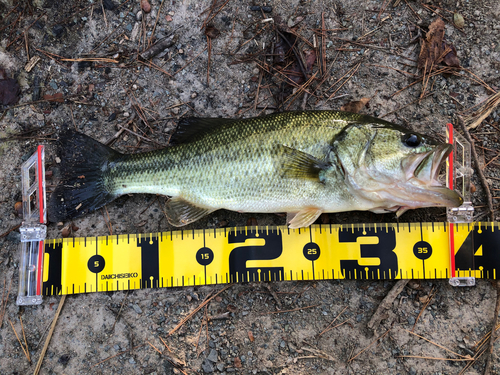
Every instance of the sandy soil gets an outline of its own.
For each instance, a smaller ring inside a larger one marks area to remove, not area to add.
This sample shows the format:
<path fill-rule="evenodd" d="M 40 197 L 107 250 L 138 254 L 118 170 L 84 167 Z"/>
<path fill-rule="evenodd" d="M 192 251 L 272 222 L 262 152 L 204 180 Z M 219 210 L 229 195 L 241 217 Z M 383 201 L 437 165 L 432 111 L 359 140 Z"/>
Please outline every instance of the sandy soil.
<path fill-rule="evenodd" d="M 325 65 L 330 76 L 306 99 L 300 92 L 287 109 L 338 109 L 349 101 L 372 98 L 363 113 L 381 117 L 444 140 L 444 126 L 458 113 L 482 101 L 500 86 L 500 2 L 493 0 L 402 1 L 379 14 L 383 2 L 366 0 L 272 1 L 261 3 L 245 0 L 229 1 L 210 22 L 221 34 L 211 40 L 209 82 L 207 86 L 207 38 L 202 27 L 211 3 L 185 0 L 151 1 L 151 13 L 140 13 L 140 2 L 44 0 L 20 2 L 14 10 L 14 1 L 2 0 L 0 7 L 0 66 L 21 85 L 19 104 L 40 101 L 0 112 L 0 234 L 9 233 L 0 239 L 0 288 L 5 296 L 11 284 L 4 320 L 0 324 L 0 374 L 32 374 L 61 297 L 47 297 L 41 306 L 21 308 L 14 303 L 18 286 L 19 232 L 9 230 L 22 222 L 13 207 L 20 198 L 20 166 L 40 143 L 47 145 L 47 170 L 53 171 L 47 187 L 52 190 L 60 174 L 53 141 L 65 123 L 101 141 L 108 141 L 123 126 L 154 141 L 148 141 L 124 130 L 112 146 L 123 153 L 157 149 L 166 143 L 180 116 L 248 117 L 276 111 L 280 75 L 264 75 L 256 61 L 273 63 L 261 54 L 276 42 L 272 22 L 262 22 L 266 17 L 292 28 L 303 37 L 298 43 L 299 50 L 314 49 L 314 29 L 326 28 Z M 422 281 L 411 281 L 398 296 L 379 328 L 373 333 L 366 324 L 395 282 L 389 281 L 344 281 L 257 283 L 230 286 L 170 337 L 166 334 L 208 295 L 220 290 L 221 286 L 84 294 L 67 297 L 43 362 L 40 374 L 178 374 L 182 373 L 305 374 L 459 374 L 477 350 L 477 345 L 492 327 L 497 290 L 492 282 L 481 279 L 474 288 L 452 288 L 446 280 Z M 458 75 L 438 75 L 429 81 L 427 92 L 433 93 L 418 101 L 423 88 L 420 82 L 394 95 L 415 80 L 419 29 L 425 30 L 436 17 L 428 7 L 450 20 L 456 11 L 466 19 L 463 31 L 446 22 L 446 40 L 455 46 L 463 69 Z M 162 212 L 163 198 L 141 195 L 122 197 L 106 207 L 114 234 L 172 230 Z M 473 132 L 480 161 L 491 189 L 500 189 L 499 163 L 493 160 L 499 153 L 499 109 Z M 260 225 L 284 225 L 284 218 L 276 215 L 252 215 L 218 211 L 189 226 L 195 228 L 242 226 L 256 221 Z M 79 229 L 70 236 L 109 235 L 108 220 L 101 210 L 74 221 Z M 358 212 L 322 218 L 332 223 L 394 222 L 394 216 Z M 174 44 L 153 58 L 154 68 L 138 62 L 137 55 L 148 43 L 173 35 Z M 405 213 L 401 221 L 445 221 L 444 209 L 427 209 Z M 486 196 L 479 181 L 474 177 L 476 219 L 485 219 Z M 21 333 L 21 316 L 33 364 L 28 363 L 7 319 Z M 486 360 L 484 355 L 463 373 L 481 374 Z M 30 57 L 42 58 L 30 72 L 25 71 L 28 44 Z M 48 238 L 61 238 L 61 226 L 48 225 Z M 497 342 L 493 356 L 493 373 L 500 373 Z M 272 13 L 250 11 L 252 5 L 272 6 Z M 100 63 L 65 60 L 90 57 L 107 58 Z M 45 95 L 63 94 L 63 102 L 46 102 Z M 340 326 L 320 335 L 338 315 Z M 224 319 L 211 320 L 208 326 L 202 323 L 205 315 L 215 317 L 225 313 Z M 348 81 L 334 84 L 354 67 L 356 71 Z M 413 331 L 441 347 L 408 333 Z M 432 360 L 407 356 L 434 357 L 448 360 Z M 429 295 L 434 295 L 427 307 L 423 308 Z"/>

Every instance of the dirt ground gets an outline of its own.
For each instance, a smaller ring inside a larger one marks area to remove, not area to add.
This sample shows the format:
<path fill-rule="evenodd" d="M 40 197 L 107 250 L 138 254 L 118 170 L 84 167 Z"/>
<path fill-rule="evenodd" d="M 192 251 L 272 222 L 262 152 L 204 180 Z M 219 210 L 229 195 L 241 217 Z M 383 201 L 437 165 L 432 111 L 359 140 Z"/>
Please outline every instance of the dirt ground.
<path fill-rule="evenodd" d="M 53 143 L 64 123 L 105 143 L 120 132 L 112 147 L 122 152 L 146 151 L 164 146 L 181 116 L 238 118 L 255 116 L 281 109 L 338 109 L 350 101 L 372 98 L 362 112 L 410 127 L 417 131 L 443 139 L 445 126 L 457 114 L 479 103 L 500 87 L 500 4 L 497 0 L 389 1 L 352 0 L 270 1 L 237 0 L 217 1 L 211 14 L 211 1 L 150 0 L 151 13 L 142 12 L 139 0 L 30 1 L 0 0 L 0 66 L 20 84 L 20 106 L 0 105 L 0 236 L 0 291 L 7 300 L 4 320 L 0 322 L 0 374 L 33 373 L 61 297 L 47 297 L 41 306 L 19 308 L 15 302 L 18 287 L 19 231 L 11 229 L 22 223 L 13 206 L 21 198 L 20 166 L 41 143 L 47 146 L 48 190 L 52 190 L 60 174 Z M 483 374 L 486 354 L 471 363 L 470 358 L 481 352 L 478 345 L 492 327 L 496 295 L 495 282 L 480 279 L 473 288 L 452 288 L 446 280 L 410 281 L 395 301 L 375 333 L 366 325 L 395 281 L 337 281 L 250 283 L 230 286 L 172 335 L 166 334 L 209 295 L 223 288 L 215 286 L 72 295 L 66 298 L 42 365 L 41 374 L 179 374 L 183 373 L 302 374 Z M 111 226 L 114 234 L 166 231 L 172 229 L 162 213 L 163 197 L 137 195 L 122 197 L 107 206 L 108 217 L 101 210 L 73 221 L 79 229 L 69 235 L 77 237 L 107 235 Z M 428 81 L 425 98 L 421 81 L 405 89 L 421 74 L 415 67 L 420 48 L 419 38 L 437 17 L 433 10 L 445 18 L 446 42 L 454 44 L 462 69 L 455 74 L 438 74 Z M 307 92 L 279 86 L 285 77 L 275 67 L 277 37 L 273 27 L 298 33 L 297 50 L 318 53 L 308 77 L 318 72 Z M 498 108 L 472 133 L 482 168 L 495 198 L 499 197 L 500 181 L 498 154 L 500 131 Z M 283 216 L 240 214 L 219 210 L 188 228 L 284 224 Z M 394 216 L 357 212 L 322 217 L 324 223 L 395 222 Z M 421 209 L 404 214 L 400 221 L 445 221 L 444 209 Z M 171 35 L 174 43 L 151 59 L 153 66 L 137 57 L 148 45 Z M 474 176 L 476 219 L 486 220 L 486 195 L 479 180 Z M 27 360 L 8 320 L 21 336 L 21 316 L 32 363 Z M 499 343 L 494 346 L 492 373 L 500 374 Z M 48 238 L 61 238 L 61 227 L 53 223 L 48 226 Z M 452 25 L 453 11 L 464 16 L 463 30 Z M 42 58 L 30 72 L 24 69 L 30 55 Z M 256 5 L 272 7 L 270 14 L 249 9 Z M 212 26 L 208 38 L 203 27 L 208 17 Z M 498 200 L 494 198 L 496 220 L 500 219 Z M 291 94 L 282 106 L 279 98 Z M 335 319 L 334 328 L 322 333 Z M 207 327 L 203 320 L 206 316 L 212 317 Z M 266 65 L 273 75 L 262 73 Z"/>

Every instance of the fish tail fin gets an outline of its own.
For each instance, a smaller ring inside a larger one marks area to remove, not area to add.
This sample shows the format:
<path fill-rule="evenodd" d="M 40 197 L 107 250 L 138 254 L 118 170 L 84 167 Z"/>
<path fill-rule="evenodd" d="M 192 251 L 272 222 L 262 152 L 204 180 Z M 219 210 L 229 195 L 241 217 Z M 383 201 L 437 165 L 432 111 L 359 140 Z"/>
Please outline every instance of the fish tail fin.
<path fill-rule="evenodd" d="M 83 134 L 70 130 L 66 130 L 60 135 L 58 154 L 61 160 L 61 171 L 62 177 L 59 184 L 51 195 L 48 206 L 48 219 L 52 222 L 57 222 L 75 218 L 96 210 L 115 199 L 116 195 L 106 187 L 105 174 L 111 162 L 120 158 L 122 154 L 99 142 Z"/>

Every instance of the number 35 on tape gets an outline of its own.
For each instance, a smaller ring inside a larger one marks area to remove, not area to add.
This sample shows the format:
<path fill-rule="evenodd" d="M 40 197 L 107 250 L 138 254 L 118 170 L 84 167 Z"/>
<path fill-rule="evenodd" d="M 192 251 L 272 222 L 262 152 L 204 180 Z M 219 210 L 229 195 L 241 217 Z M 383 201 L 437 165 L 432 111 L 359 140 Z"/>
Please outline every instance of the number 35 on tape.
<path fill-rule="evenodd" d="M 254 227 L 164 232 L 156 234 L 124 235 L 50 240 L 44 242 L 43 295 L 67 294 L 149 288 L 187 286 L 257 281 L 352 279 L 444 279 L 454 277 L 498 278 L 500 268 L 500 222 L 462 224 L 430 223 L 338 225 L 322 225 L 293 230 L 285 227 Z"/>

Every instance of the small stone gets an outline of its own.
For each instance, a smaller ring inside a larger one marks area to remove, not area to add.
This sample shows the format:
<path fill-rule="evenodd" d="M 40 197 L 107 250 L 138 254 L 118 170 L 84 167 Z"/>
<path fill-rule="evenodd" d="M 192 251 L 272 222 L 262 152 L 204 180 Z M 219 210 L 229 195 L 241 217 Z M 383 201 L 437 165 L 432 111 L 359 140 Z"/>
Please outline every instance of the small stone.
<path fill-rule="evenodd" d="M 123 117 L 128 117 L 131 115 L 127 112 L 124 112 L 123 115 Z"/>
<path fill-rule="evenodd" d="M 197 97 L 198 95 L 198 93 L 194 92 L 191 94 L 191 98 L 193 99 Z"/>
<path fill-rule="evenodd" d="M 11 242 L 14 243 L 19 243 L 21 237 L 19 232 L 15 231 L 12 231 L 7 235 L 6 240 Z"/>
<path fill-rule="evenodd" d="M 133 304 L 135 305 L 132 305 L 132 307 L 137 314 L 142 314 L 142 310 L 137 304 Z"/>
<path fill-rule="evenodd" d="M 50 85 L 52 89 L 57 90 L 58 88 L 57 84 L 55 80 L 51 80 L 49 83 L 49 85 Z"/>
<path fill-rule="evenodd" d="M 136 15 L 136 19 L 137 21 L 141 21 L 143 17 L 143 13 L 142 11 L 138 11 Z"/>
<path fill-rule="evenodd" d="M 61 25 L 54 25 L 52 29 L 54 36 L 58 38 L 61 37 L 64 32 L 64 27 Z"/>
<path fill-rule="evenodd" d="M 59 157 L 55 157 L 55 161 L 57 164 L 61 163 L 61 159 Z"/>
<path fill-rule="evenodd" d="M 217 351 L 215 349 L 211 349 L 210 353 L 207 358 L 210 361 L 214 363 L 216 363 L 218 359 Z"/>
<path fill-rule="evenodd" d="M 205 373 L 212 373 L 214 372 L 214 368 L 213 363 L 206 359 L 202 364 L 202 368 Z"/>
<path fill-rule="evenodd" d="M 136 362 L 133 357 L 131 357 L 128 362 L 131 364 L 136 364 Z"/>
<path fill-rule="evenodd" d="M 115 8 L 115 7 L 114 3 L 110 0 L 103 0 L 102 2 L 104 9 L 109 10 L 114 10 Z"/>

